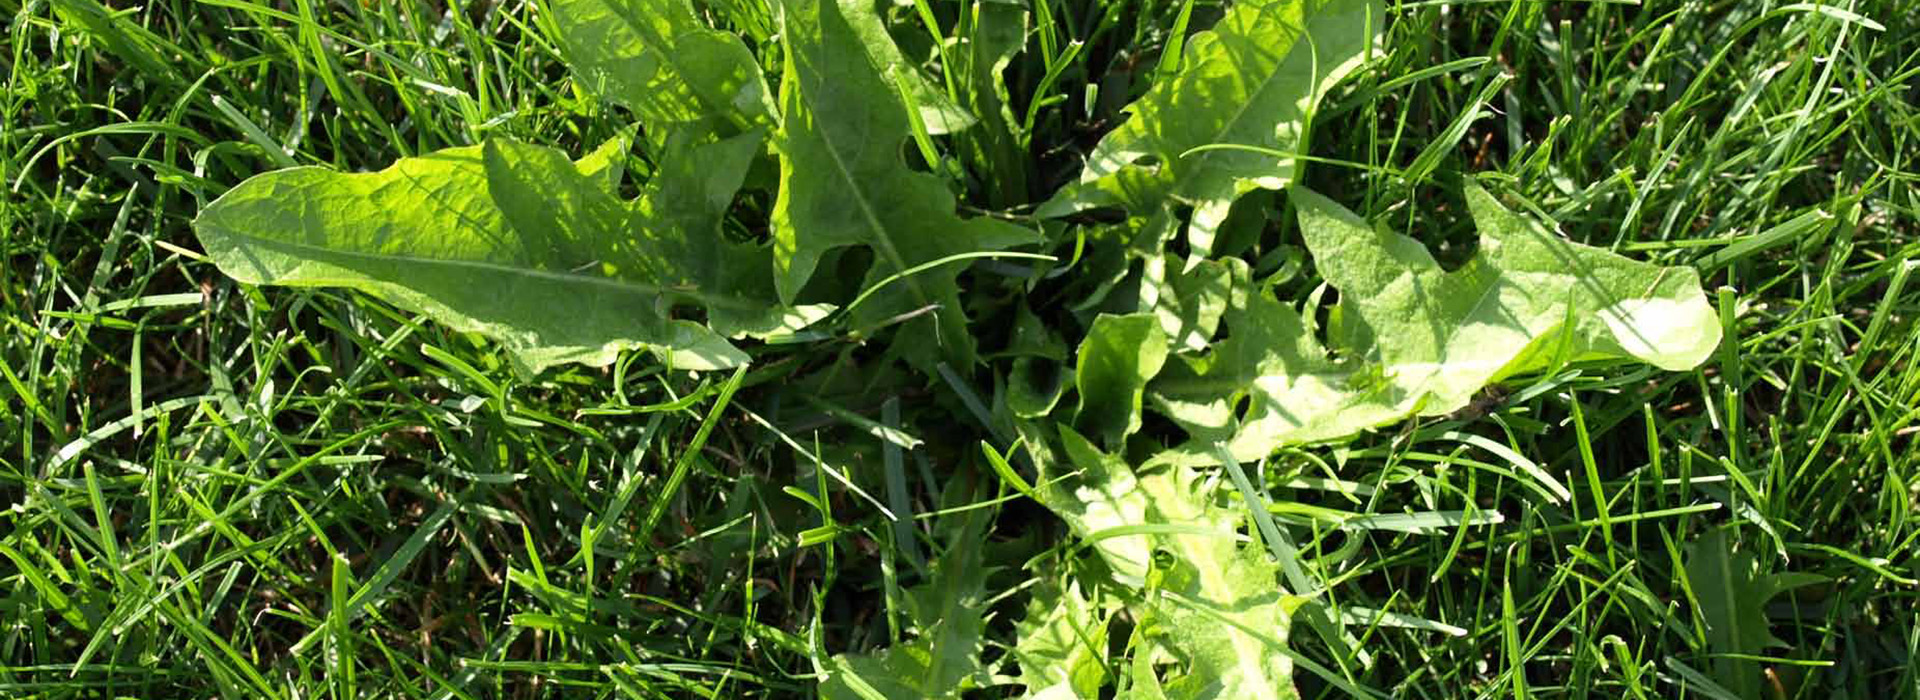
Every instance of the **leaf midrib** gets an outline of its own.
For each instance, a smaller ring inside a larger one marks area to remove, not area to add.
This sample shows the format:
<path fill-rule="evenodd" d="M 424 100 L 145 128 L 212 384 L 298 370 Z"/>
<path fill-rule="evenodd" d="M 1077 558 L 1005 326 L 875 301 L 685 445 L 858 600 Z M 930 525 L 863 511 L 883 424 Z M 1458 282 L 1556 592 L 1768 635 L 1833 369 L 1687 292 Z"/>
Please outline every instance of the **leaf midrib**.
<path fill-rule="evenodd" d="M 872 232 L 870 244 L 881 251 L 897 272 L 904 272 L 910 267 L 894 245 L 877 213 L 873 208 L 866 190 L 852 172 L 836 141 L 830 137 L 828 130 L 815 128 L 814 131 L 835 168 Z M 815 74 L 816 78 L 824 78 L 824 74 L 818 68 L 819 57 L 810 52 L 793 51 L 794 60 Z M 926 303 L 930 300 L 913 274 L 899 280 L 911 289 L 918 302 Z M 804 101 L 812 118 L 818 120 L 819 114 L 812 92 L 803 86 L 797 90 L 800 99 Z M 826 29 L 823 18 L 820 30 L 820 41 L 815 48 L 824 45 Z M 920 175 L 902 168 L 901 178 L 912 178 Z M 901 134 L 890 141 L 904 140 L 907 135 Z"/>
<path fill-rule="evenodd" d="M 1252 111 L 1253 105 L 1275 85 L 1283 72 L 1282 68 L 1294 51 L 1298 49 L 1302 38 L 1309 36 L 1307 25 L 1311 23 L 1311 19 L 1317 17 L 1336 3 L 1326 2 L 1303 13 L 1300 31 L 1294 35 L 1293 39 L 1281 54 L 1273 69 L 1260 82 L 1258 87 L 1249 93 L 1248 99 L 1242 101 L 1224 125 L 1211 136 L 1207 145 L 1225 143 L 1224 139 L 1238 128 Z M 1201 167 L 1182 168 L 1169 191 L 1175 195 L 1182 191 Z M 1216 153 L 1202 153 L 1197 156 L 1202 159 L 1213 157 Z M 1171 154 L 1176 157 L 1168 160 L 1178 160 L 1180 154 Z M 1247 37 L 1253 41 L 1259 41 L 1254 37 Z M 1314 0 L 1306 0 L 1310 5 Z"/>
<path fill-rule="evenodd" d="M 562 273 L 536 268 L 515 266 L 479 260 L 448 259 L 386 253 L 373 253 L 294 242 L 235 232 L 223 226 L 199 224 L 201 231 L 265 247 L 310 254 L 341 256 L 356 260 L 391 261 L 420 265 L 470 269 L 560 282 L 580 284 L 659 296 L 674 296 L 694 299 L 711 308 L 746 309 L 764 308 L 772 304 L 760 304 L 744 298 L 716 295 L 700 291 L 665 287 L 619 278 Z M 359 278 L 305 277 L 299 283 L 304 286 L 353 286 L 370 282 L 408 287 L 401 283 L 384 280 L 368 275 Z M 262 283 L 281 283 L 274 280 Z"/>

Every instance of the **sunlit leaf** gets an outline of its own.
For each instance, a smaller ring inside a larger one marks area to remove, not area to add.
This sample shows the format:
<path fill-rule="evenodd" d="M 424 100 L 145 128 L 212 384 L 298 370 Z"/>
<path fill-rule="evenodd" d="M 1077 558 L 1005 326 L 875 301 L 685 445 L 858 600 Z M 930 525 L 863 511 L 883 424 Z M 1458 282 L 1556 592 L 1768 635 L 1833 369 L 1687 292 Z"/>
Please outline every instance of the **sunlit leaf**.
<path fill-rule="evenodd" d="M 1246 508 L 1216 502 L 1215 484 L 1178 460 L 1150 460 L 1136 471 L 1123 460 L 1104 453 L 1064 425 L 1059 433 L 1071 464 L 1088 475 L 1081 481 L 1097 493 L 1105 489 L 1087 482 L 1104 481 L 1108 487 L 1124 483 L 1132 494 L 1098 521 L 1069 516 L 1077 535 L 1099 541 L 1107 561 L 1146 575 L 1154 585 L 1133 582 L 1142 598 L 1136 607 L 1143 614 L 1136 625 L 1137 642 L 1148 646 L 1133 651 L 1135 691 L 1143 696 L 1187 700 L 1277 700 L 1297 697 L 1291 682 L 1292 661 L 1285 651 L 1292 612 L 1301 600 L 1286 594 L 1279 582 L 1278 569 L 1262 548 L 1242 538 Z M 1048 499 L 1058 513 L 1091 512 L 1074 490 L 1056 490 Z M 1101 531 L 1121 526 L 1145 533 L 1113 536 Z M 1151 556 L 1154 551 L 1165 554 L 1164 562 Z"/>
<path fill-rule="evenodd" d="M 956 213 L 954 196 L 937 177 L 908 169 L 900 151 L 910 132 L 907 115 L 836 4 L 825 0 L 784 0 L 781 25 L 788 49 L 782 96 L 784 127 L 778 144 L 782 155 L 779 194 L 773 213 L 776 285 L 783 300 L 794 300 L 826 251 L 864 245 L 874 255 L 863 286 L 869 288 L 918 266 L 958 254 L 1001 249 L 1038 240 L 1034 232 L 988 218 L 961 219 Z M 937 305 L 938 327 L 918 324 L 902 329 L 901 334 L 962 364 L 971 364 L 973 341 L 961 308 L 957 278 L 964 265 L 949 263 L 900 278 L 855 311 L 855 325 L 868 326 Z"/>
<path fill-rule="evenodd" d="M 1184 269 L 1181 262 L 1171 255 L 1165 255 L 1146 259 L 1143 274 L 1143 295 L 1152 295 L 1145 300 L 1159 321 L 1162 329 L 1178 351 L 1203 351 L 1218 329 L 1233 292 L 1231 268 L 1229 264 L 1212 260 L 1202 260 Z"/>
<path fill-rule="evenodd" d="M 919 116 L 930 134 L 947 134 L 965 129 L 975 123 L 975 117 L 953 102 L 944 89 L 933 84 L 907 60 L 889 33 L 879 8 L 894 4 L 888 0 L 836 0 L 841 14 L 864 48 L 874 65 L 880 68 L 889 85 L 897 92 L 910 92 L 911 96 L 902 96 L 903 105 L 908 98 L 917 107 Z"/>
<path fill-rule="evenodd" d="M 1039 212 L 1053 217 L 1093 207 L 1122 207 L 1145 215 L 1176 202 L 1194 207 L 1188 233 L 1196 258 L 1207 257 L 1216 233 L 1236 198 L 1257 188 L 1283 189 L 1296 179 L 1311 114 L 1330 88 L 1369 58 L 1385 20 L 1378 0 L 1254 0 L 1234 3 L 1216 26 L 1191 38 L 1177 74 L 1157 82 L 1127 110 L 1129 118 L 1097 144 L 1077 182 L 1056 194 Z M 1244 147 L 1188 153 L 1194 149 L 1219 145 Z"/>
<path fill-rule="evenodd" d="M 772 97 L 756 60 L 743 42 L 734 34 L 710 29 L 702 23 L 687 0 L 550 0 L 552 17 L 571 67 L 589 83 L 603 86 L 608 95 L 634 109 L 649 124 L 695 121 L 711 117 L 723 118 L 744 126 L 773 122 Z"/>
<path fill-rule="evenodd" d="M 1207 355 L 1177 360 L 1150 388 L 1157 409 L 1200 440 L 1229 440 L 1235 457 L 1255 461 L 1282 446 L 1337 439 L 1413 415 L 1445 415 L 1466 406 L 1480 389 L 1503 378 L 1564 363 L 1642 361 L 1673 371 L 1697 367 L 1720 342 L 1721 328 L 1692 268 L 1662 267 L 1567 241 L 1546 228 L 1503 207 L 1482 189 L 1470 185 L 1466 196 L 1482 237 L 1477 254 L 1457 271 L 1444 271 L 1421 244 L 1405 236 L 1380 230 L 1323 196 L 1297 187 L 1293 193 L 1304 238 L 1322 276 L 1341 293 L 1330 348 L 1316 339 L 1299 312 L 1257 289 L 1225 314 L 1229 335 Z M 1244 265 L 1230 259 L 1238 285 L 1250 284 Z"/>
<path fill-rule="evenodd" d="M 731 367 L 747 358 L 720 336 L 777 330 L 796 312 L 778 307 L 763 272 L 771 258 L 766 247 L 729 243 L 718 226 L 762 138 L 754 133 L 716 144 L 683 148 L 632 203 L 610 195 L 604 164 L 589 158 L 586 173 L 557 150 L 501 140 L 401 160 L 380 172 L 347 174 L 311 167 L 278 171 L 249 179 L 207 207 L 194 224 L 208 255 L 228 275 L 247 284 L 356 288 L 417 311 L 459 330 L 483 333 L 501 343 L 525 372 L 567 362 L 606 364 L 623 348 L 650 347 L 687 369 Z M 670 314 L 675 306 L 705 310 L 719 332 Z"/>
<path fill-rule="evenodd" d="M 1107 613 L 1086 598 L 1077 586 L 1064 588 L 1052 583 L 1037 587 L 1023 617 L 1016 625 L 1017 643 L 1012 652 L 1020 667 L 1019 682 L 1027 688 L 1025 697 L 1032 699 L 1089 700 L 1099 697 L 1100 688 L 1109 680 L 1106 665 L 1108 640 Z"/>

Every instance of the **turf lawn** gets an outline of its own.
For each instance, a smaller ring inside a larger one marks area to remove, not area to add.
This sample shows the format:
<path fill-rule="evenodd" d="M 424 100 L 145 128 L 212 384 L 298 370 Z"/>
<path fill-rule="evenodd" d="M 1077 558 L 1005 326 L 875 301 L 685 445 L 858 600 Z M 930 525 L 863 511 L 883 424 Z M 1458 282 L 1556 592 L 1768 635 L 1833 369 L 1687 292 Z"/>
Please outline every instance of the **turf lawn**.
<path fill-rule="evenodd" d="M 858 376 L 824 408 L 786 380 L 791 367 L 852 362 L 867 350 L 843 343 L 768 349 L 729 397 L 717 377 L 667 371 L 642 352 L 606 368 L 569 367 L 521 378 L 493 346 L 357 293 L 240 286 L 207 263 L 189 224 L 200 208 L 246 177 L 296 164 L 371 171 L 402 157 L 501 136 L 583 152 L 633 125 L 633 115 L 573 81 L 539 2 L 155 0 L 0 0 L 0 669 L 0 698 L 338 698 L 811 697 L 825 656 L 887 645 L 901 594 L 946 540 L 897 541 L 882 514 L 813 467 L 818 456 L 877 491 L 882 458 L 862 437 L 889 405 L 924 419 L 944 381 Z M 1382 55 L 1328 96 L 1312 144 L 1311 185 L 1459 260 L 1472 247 L 1457 185 L 1463 173 L 1496 183 L 1568 237 L 1640 259 L 1699 269 L 1727 337 L 1710 362 L 1683 374 L 1632 366 L 1525 379 L 1466 414 L 1420 421 L 1291 455 L 1268 469 L 1276 507 L 1336 603 L 1351 610 L 1344 649 L 1295 633 L 1303 697 L 1920 699 L 1920 237 L 1920 1 L 1646 0 L 1642 2 L 1390 2 Z M 1062 181 L 1150 81 L 1169 43 L 1221 16 L 1219 2 L 1033 0 L 1054 20 L 1006 72 L 1015 113 L 1034 115 L 1019 173 L 963 158 L 955 181 L 1015 183 L 962 204 L 1018 220 Z M 975 505 L 989 579 L 983 659 L 1001 682 L 1017 674 L 1014 623 L 1041 577 L 1023 563 L 1087 556 L 1050 512 L 998 487 L 976 457 L 993 434 L 961 414 L 920 435 L 929 445 L 906 456 L 904 497 L 920 514 Z M 776 42 L 764 2 L 712 0 L 707 15 L 765 51 Z M 930 56 L 926 20 L 909 3 L 889 13 L 911 56 Z M 1518 459 L 1555 474 L 1574 497 L 1548 498 L 1515 472 Z M 932 32 L 950 34 L 949 0 L 936 0 Z M 791 492 L 829 494 L 825 514 Z M 1017 697 L 1010 683 L 968 697 Z"/>

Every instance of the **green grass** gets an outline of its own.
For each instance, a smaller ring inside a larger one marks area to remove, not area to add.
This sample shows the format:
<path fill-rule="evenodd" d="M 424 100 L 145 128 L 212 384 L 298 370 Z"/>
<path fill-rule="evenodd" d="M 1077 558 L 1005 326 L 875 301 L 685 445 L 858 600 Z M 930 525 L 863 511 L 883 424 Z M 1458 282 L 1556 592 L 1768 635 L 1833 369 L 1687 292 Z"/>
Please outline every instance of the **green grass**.
<path fill-rule="evenodd" d="M 979 442 L 1010 443 L 979 425 L 952 390 L 991 376 L 916 382 L 854 343 L 825 342 L 770 352 L 738 377 L 667 372 L 640 353 L 609 369 L 563 368 L 523 382 L 495 348 L 356 294 L 239 287 L 201 260 L 188 224 L 201 206 L 249 175 L 296 163 L 368 171 L 405 156 L 502 135 L 580 152 L 627 128 L 632 117 L 573 85 L 535 3 L 275 2 L 161 0 L 115 11 L 94 0 L 0 0 L 0 526 L 0 697 L 807 697 L 826 654 L 886 646 L 903 625 L 905 591 L 977 516 L 993 602 L 986 654 L 1000 662 L 1029 589 L 1048 583 L 1024 562 L 1084 559 L 1062 524 L 978 465 Z M 1340 649 L 1299 628 L 1292 648 L 1332 677 L 1296 672 L 1305 697 L 1345 697 L 1342 685 L 1405 698 L 1920 698 L 1920 215 L 1920 4 L 1898 0 L 1656 2 L 1391 4 L 1382 59 L 1337 90 L 1317 119 L 1309 184 L 1462 260 L 1472 242 L 1456 182 L 1468 173 L 1498 184 L 1573 239 L 1701 271 L 1717 297 L 1729 340 L 1696 372 L 1575 372 L 1516 383 L 1477 413 L 1383 431 L 1344 446 L 1285 453 L 1260 474 L 1309 571 L 1353 618 Z M 1029 47 L 1007 73 L 1018 132 L 941 138 L 971 210 L 1019 213 L 1076 173 L 1078 160 L 1157 70 L 1167 42 L 1220 16 L 1218 4 L 1051 0 L 1035 8 Z M 1276 244 L 1257 267 L 1280 270 L 1297 240 L 1283 196 L 1253 194 L 1238 224 Z M 763 3 L 719 0 L 705 7 L 773 61 L 779 48 Z M 900 8 L 895 32 L 909 56 L 936 55 L 920 13 Z M 1536 463 L 1573 491 L 1565 503 L 1534 491 L 1516 460 Z M 926 445 L 908 452 L 867 437 L 877 424 L 915 426 Z M 1741 626 L 1781 642 L 1734 654 L 1724 636 Z M 964 32 L 951 2 L 929 4 L 940 36 Z M 1444 528 L 1405 514 L 1452 511 L 1470 525 Z M 1304 294 L 1316 283 L 1307 273 L 1282 288 Z M 896 528 L 880 504 L 916 517 Z"/>

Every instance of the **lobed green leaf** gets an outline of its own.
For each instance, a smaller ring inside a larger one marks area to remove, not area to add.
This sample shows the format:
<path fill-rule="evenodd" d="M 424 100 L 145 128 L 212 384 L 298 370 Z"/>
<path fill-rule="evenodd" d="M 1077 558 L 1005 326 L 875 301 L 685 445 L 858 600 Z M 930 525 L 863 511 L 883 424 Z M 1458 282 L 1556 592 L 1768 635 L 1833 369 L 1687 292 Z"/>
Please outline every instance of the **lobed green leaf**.
<path fill-rule="evenodd" d="M 593 84 L 600 85 L 609 96 L 633 108 L 648 124 L 659 125 L 721 117 L 744 127 L 772 123 L 775 110 L 760 66 L 739 36 L 705 27 L 687 0 L 550 0 L 551 16 L 572 69 Z"/>
<path fill-rule="evenodd" d="M 1076 422 L 1083 428 L 1101 437 L 1106 444 L 1113 445 L 1140 429 L 1143 393 L 1149 380 L 1158 373 L 1167 359 L 1169 341 L 1156 316 L 1145 314 L 1119 316 L 1103 314 L 1095 319 L 1080 347 L 1075 375 L 1081 400 Z"/>
<path fill-rule="evenodd" d="M 1216 504 L 1211 482 L 1177 459 L 1152 459 L 1136 471 L 1123 460 L 1105 453 L 1064 425 L 1059 432 L 1071 465 L 1106 485 L 1090 485 L 1101 501 L 1085 501 L 1073 490 L 1056 489 L 1048 496 L 1048 505 L 1064 515 L 1080 536 L 1095 540 L 1121 579 L 1139 587 L 1136 608 L 1145 615 L 1136 623 L 1132 670 L 1133 696 L 1190 700 L 1280 700 L 1298 697 L 1291 682 L 1292 661 L 1285 651 L 1292 612 L 1302 599 L 1284 593 L 1277 568 L 1260 547 L 1243 544 L 1246 508 Z M 1112 537 L 1101 531 L 1122 527 L 1143 533 Z M 1117 500 L 1106 496 L 1120 483 L 1131 493 Z M 1103 509 L 1100 521 L 1075 515 Z M 1156 552 L 1169 556 L 1165 563 L 1153 556 Z"/>
<path fill-rule="evenodd" d="M 762 140 L 757 133 L 714 144 L 681 147 L 636 202 L 624 202 L 611 195 L 605 154 L 586 160 L 584 171 L 557 150 L 501 140 L 401 160 L 377 173 L 346 174 L 308 166 L 263 174 L 242 183 L 205 208 L 193 224 L 209 256 L 226 275 L 250 284 L 355 288 L 419 312 L 461 331 L 478 332 L 498 340 L 525 373 L 566 362 L 607 365 L 622 348 L 649 347 L 686 370 L 739 366 L 747 357 L 721 336 L 774 333 L 818 317 L 819 312 L 778 306 L 763 272 L 772 261 L 767 247 L 727 242 L 718 226 Z M 704 309 L 714 329 L 672 316 L 675 307 Z"/>
<path fill-rule="evenodd" d="M 1176 203 L 1194 207 L 1188 232 L 1195 258 L 1208 257 L 1216 233 L 1236 198 L 1255 189 L 1284 189 L 1297 178 L 1311 116 L 1322 96 L 1370 57 L 1384 24 L 1383 9 L 1378 0 L 1251 0 L 1234 4 L 1214 28 L 1192 36 L 1176 74 L 1155 84 L 1127 109 L 1128 119 L 1098 142 L 1077 182 L 1061 190 L 1038 211 L 1042 216 L 1058 216 L 1095 207 L 1122 207 L 1144 216 Z M 1195 152 L 1201 147 L 1229 147 Z"/>
<path fill-rule="evenodd" d="M 894 4 L 885 0 L 836 0 L 840 12 L 874 65 L 881 70 L 882 76 L 904 105 L 912 105 L 929 133 L 937 135 L 961 131 L 973 125 L 978 120 L 949 97 L 945 90 L 933 84 L 909 62 L 891 36 L 879 8 L 882 2 L 889 5 Z"/>
<path fill-rule="evenodd" d="M 1176 361 L 1150 388 L 1156 408 L 1201 441 L 1229 440 L 1234 457 L 1253 462 L 1284 446 L 1337 439 L 1414 415 L 1445 415 L 1466 406 L 1481 388 L 1509 376 L 1574 362 L 1644 361 L 1669 370 L 1690 369 L 1705 360 L 1720 341 L 1721 328 L 1692 268 L 1658 266 L 1564 240 L 1542 226 L 1505 209 L 1484 190 L 1470 184 L 1466 197 L 1482 238 L 1477 254 L 1461 268 L 1448 272 L 1414 239 L 1377 229 L 1328 198 L 1298 187 L 1293 192 L 1303 236 L 1321 274 L 1341 295 L 1327 347 L 1318 340 L 1299 313 L 1258 289 L 1225 314 L 1231 335 L 1206 354 Z M 1250 285 L 1244 265 L 1230 259 L 1238 285 Z M 1233 409 L 1242 395 L 1249 401 L 1243 413 Z"/>
<path fill-rule="evenodd" d="M 1051 583 L 1038 588 L 1029 602 L 1024 617 L 1016 626 L 1017 642 L 1012 651 L 1021 668 L 1020 683 L 1026 687 L 1025 697 L 1035 700 L 1070 700 L 1098 698 L 1101 689 L 1111 678 L 1107 670 L 1108 620 L 1111 613 L 1088 599 L 1077 586 L 1062 587 Z"/>
<path fill-rule="evenodd" d="M 784 0 L 780 26 L 788 48 L 781 102 L 785 121 L 777 144 L 782 156 L 779 191 L 772 218 L 775 247 L 775 281 L 781 300 L 793 301 L 828 251 L 862 245 L 874 254 L 862 286 L 871 287 L 923 264 L 965 253 L 1003 249 L 1039 241 L 1036 233 L 992 218 L 961 219 L 956 213 L 955 197 L 937 177 L 908 169 L 900 152 L 910 133 L 909 118 L 837 3 L 825 0 Z M 940 356 L 971 366 L 974 349 L 955 283 L 962 267 L 946 264 L 902 277 L 853 312 L 856 326 L 869 326 L 932 307 L 937 326 L 904 329 L 899 336 L 915 340 L 907 355 L 924 367 Z"/>

